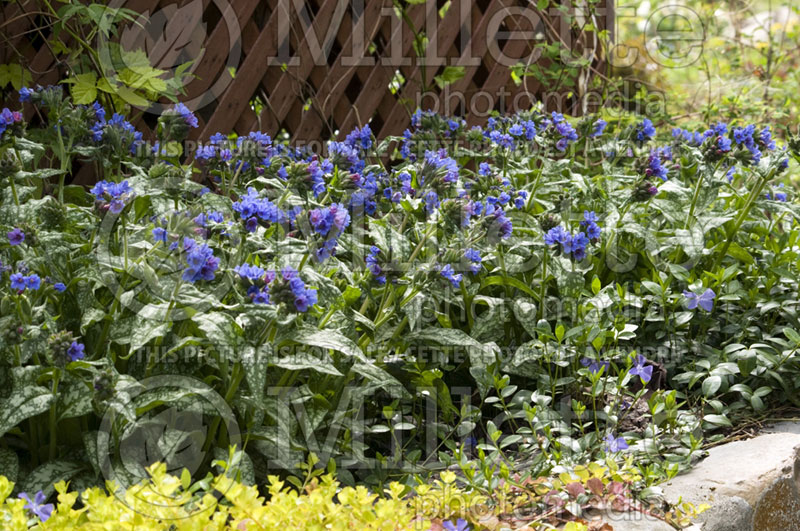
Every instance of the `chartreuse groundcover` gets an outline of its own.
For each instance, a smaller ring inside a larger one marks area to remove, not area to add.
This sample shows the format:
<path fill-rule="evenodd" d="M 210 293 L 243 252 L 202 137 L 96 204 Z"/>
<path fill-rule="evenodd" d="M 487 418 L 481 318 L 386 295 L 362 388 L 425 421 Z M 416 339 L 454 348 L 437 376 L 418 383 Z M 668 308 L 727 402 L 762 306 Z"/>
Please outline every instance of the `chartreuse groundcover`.
<path fill-rule="evenodd" d="M 157 141 L 149 144 L 126 118 L 99 105 L 74 105 L 59 87 L 21 89 L 20 100 L 33 106 L 36 126 L 26 123 L 18 109 L 0 112 L 0 469 L 0 520 L 3 528 L 346 529 L 462 529 L 566 523 L 581 530 L 591 508 L 639 511 L 681 526 L 702 508 L 665 505 L 658 484 L 701 458 L 704 444 L 718 440 L 736 423 L 772 408 L 798 404 L 798 210 L 792 184 L 800 142 L 776 140 L 768 124 L 718 123 L 696 128 L 656 128 L 649 119 L 628 115 L 573 118 L 537 111 L 492 117 L 484 127 L 469 127 L 459 118 L 418 111 L 402 137 L 375 138 L 368 124 L 316 154 L 256 131 L 246 136 L 218 134 L 197 144 L 185 140 L 198 119 L 180 103 L 158 118 Z M 130 434 L 177 411 L 193 415 L 203 429 L 178 429 L 172 420 L 142 443 L 150 458 L 135 453 Z M 70 183 L 73 167 L 92 165 L 97 183 L 87 189 Z M 198 405 L 197 396 L 213 396 L 214 407 Z"/>

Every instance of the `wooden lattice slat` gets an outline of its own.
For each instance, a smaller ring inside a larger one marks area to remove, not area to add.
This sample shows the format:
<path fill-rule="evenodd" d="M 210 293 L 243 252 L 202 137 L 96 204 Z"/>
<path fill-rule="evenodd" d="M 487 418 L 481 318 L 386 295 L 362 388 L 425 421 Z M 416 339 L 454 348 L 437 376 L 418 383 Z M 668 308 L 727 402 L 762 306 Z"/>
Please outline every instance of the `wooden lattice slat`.
<path fill-rule="evenodd" d="M 509 9 L 533 9 L 528 0 L 454 0 L 442 18 L 437 12 L 443 3 L 434 1 L 408 7 L 413 24 L 427 32 L 429 52 L 444 59 L 444 63 L 415 58 L 412 31 L 392 15 L 393 0 L 200 0 L 129 0 L 123 7 L 153 14 L 173 3 L 180 9 L 201 8 L 205 30 L 202 54 L 190 71 L 196 76 L 187 86 L 184 100 L 194 105 L 202 126 L 192 132 L 193 138 L 206 138 L 218 131 L 243 134 L 258 128 L 274 136 L 284 130 L 295 142 L 317 141 L 347 134 L 351 128 L 369 123 L 380 137 L 403 133 L 423 89 L 441 100 L 446 94 L 430 80 L 443 71 L 444 64 L 464 67 L 464 75 L 445 89 L 451 95 L 462 95 L 467 103 L 465 109 L 458 96 L 451 97 L 449 112 L 467 113 L 468 124 L 481 123 L 486 117 L 469 114 L 475 97 L 482 112 L 521 102 L 528 105 L 547 89 L 528 76 L 521 87 L 512 82 L 509 68 L 494 59 L 490 48 L 499 46 L 503 53 L 512 58 L 528 57 L 537 41 L 511 40 L 498 43 L 497 20 L 501 17 L 505 31 L 530 30 L 531 23 L 522 17 L 505 16 Z M 56 84 L 67 71 L 46 46 L 33 47 L 32 42 L 40 42 L 34 25 L 48 18 L 36 14 L 45 10 L 39 0 L 24 0 L 3 5 L 0 16 L 6 38 L 0 53 L 0 62 L 21 62 L 30 69 L 37 84 Z M 598 22 L 601 29 L 613 30 L 613 2 L 606 0 L 608 11 Z M 144 112 L 135 123 L 148 134 L 155 117 Z M 285 66 L 275 59 L 287 45 L 295 62 Z M 232 41 L 240 56 L 231 69 L 229 53 Z M 410 59 L 402 65 L 385 61 L 392 54 Z M 373 64 L 352 64 L 351 57 L 374 59 Z M 3 105 L 15 105 L 15 95 L 6 92 Z M 398 72 L 403 80 L 393 90 L 389 87 Z M 429 109 L 435 102 L 429 95 L 420 102 Z M 320 54 L 308 36 L 313 34 L 323 50 Z M 328 34 L 333 36 L 330 53 L 324 48 Z M 183 11 L 179 20 L 196 20 Z M 218 85 L 223 87 L 219 94 L 209 92 Z M 49 38 L 50 29 L 45 26 L 40 29 Z M 168 49 L 167 58 L 180 52 Z M 231 16 L 237 27 L 227 27 Z M 552 26 L 557 28 L 560 21 L 553 19 Z"/>

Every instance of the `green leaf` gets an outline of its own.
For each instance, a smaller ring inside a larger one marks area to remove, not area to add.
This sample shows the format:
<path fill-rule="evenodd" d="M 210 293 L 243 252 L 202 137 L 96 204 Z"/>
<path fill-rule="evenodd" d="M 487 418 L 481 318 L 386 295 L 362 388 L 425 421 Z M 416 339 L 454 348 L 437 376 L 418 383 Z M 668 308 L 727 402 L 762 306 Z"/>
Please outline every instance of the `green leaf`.
<path fill-rule="evenodd" d="M 197 314 L 191 318 L 205 334 L 207 338 L 219 348 L 234 347 L 241 341 L 242 331 L 239 325 L 229 315 L 219 312 L 203 313 Z"/>
<path fill-rule="evenodd" d="M 265 344 L 258 347 L 249 346 L 244 348 L 241 353 L 241 362 L 245 372 L 245 378 L 252 394 L 258 399 L 263 398 L 265 389 L 270 356 L 272 349 L 270 344 Z"/>
<path fill-rule="evenodd" d="M 784 334 L 789 340 L 793 342 L 797 345 L 800 345 L 800 334 L 793 329 L 787 327 L 783 329 Z"/>
<path fill-rule="evenodd" d="M 752 265 L 755 261 L 752 255 L 746 250 L 735 242 L 731 242 L 728 248 L 727 253 L 735 258 L 740 261 L 748 265 Z"/>
<path fill-rule="evenodd" d="M 0 448 L 0 473 L 12 482 L 16 482 L 19 470 L 19 462 L 18 457 L 13 450 L 6 448 Z"/>
<path fill-rule="evenodd" d="M 465 68 L 462 66 L 446 66 L 441 74 L 435 77 L 434 79 L 437 85 L 442 88 L 464 77 L 465 73 Z"/>
<path fill-rule="evenodd" d="M 596 295 L 599 293 L 602 288 L 602 284 L 600 280 L 597 276 L 595 276 L 592 281 L 591 286 L 592 292 Z"/>
<path fill-rule="evenodd" d="M 95 101 L 97 97 L 97 76 L 92 72 L 81 74 L 77 74 L 74 78 L 70 78 L 64 81 L 66 83 L 72 83 L 71 92 L 74 103 L 86 105 Z"/>
<path fill-rule="evenodd" d="M 720 426 L 727 426 L 729 427 L 733 425 L 730 420 L 726 416 L 722 415 L 714 414 L 709 415 L 704 415 L 703 420 L 713 425 Z"/>
<path fill-rule="evenodd" d="M 16 426 L 24 420 L 47 411 L 54 398 L 53 394 L 45 389 L 40 387 L 26 387 L 14 392 L 10 397 L 0 402 L 0 437 Z"/>
<path fill-rule="evenodd" d="M 713 395 L 718 391 L 720 387 L 723 379 L 719 376 L 708 376 L 703 382 L 702 386 L 702 390 L 705 396 L 709 397 Z"/>
<path fill-rule="evenodd" d="M 481 280 L 481 291 L 485 286 L 498 285 L 506 285 L 514 287 L 535 298 L 539 296 L 528 286 L 516 278 L 514 277 L 491 276 Z"/>
<path fill-rule="evenodd" d="M 59 481 L 66 481 L 85 469 L 84 465 L 76 462 L 63 460 L 51 460 L 38 467 L 25 477 L 19 486 L 19 491 L 24 492 L 35 493 L 41 490 L 47 498 L 55 491 L 53 484 Z"/>

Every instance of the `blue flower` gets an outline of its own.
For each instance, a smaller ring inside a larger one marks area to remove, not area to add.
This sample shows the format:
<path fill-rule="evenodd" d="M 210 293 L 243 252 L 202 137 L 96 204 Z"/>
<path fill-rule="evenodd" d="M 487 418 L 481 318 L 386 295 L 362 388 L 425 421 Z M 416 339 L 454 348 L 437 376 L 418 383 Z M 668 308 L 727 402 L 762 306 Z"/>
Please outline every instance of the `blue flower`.
<path fill-rule="evenodd" d="M 604 131 L 607 125 L 607 122 L 599 118 L 593 125 L 593 130 L 589 136 L 593 138 L 600 136 Z"/>
<path fill-rule="evenodd" d="M 11 289 L 21 291 L 26 289 L 26 285 L 25 278 L 21 273 L 14 273 L 10 275 L 11 285 Z"/>
<path fill-rule="evenodd" d="M 60 282 L 56 282 L 53 287 L 54 287 L 55 290 L 60 293 L 65 291 L 66 290 L 66 286 L 64 283 Z"/>
<path fill-rule="evenodd" d="M 67 351 L 67 355 L 69 359 L 69 361 L 73 362 L 82 359 L 84 359 L 85 355 L 84 353 L 85 347 L 83 344 L 73 341 L 71 345 Z"/>
<path fill-rule="evenodd" d="M 255 280 L 263 278 L 267 272 L 263 268 L 245 263 L 237 267 L 233 270 L 243 279 Z"/>
<path fill-rule="evenodd" d="M 470 271 L 474 274 L 480 273 L 482 258 L 480 253 L 477 249 L 469 248 L 464 253 L 464 257 L 472 263 L 469 266 Z"/>
<path fill-rule="evenodd" d="M 155 241 L 160 241 L 166 244 L 168 234 L 166 230 L 161 227 L 157 227 L 152 230 L 152 234 Z"/>
<path fill-rule="evenodd" d="M 19 99 L 20 103 L 29 102 L 31 101 L 31 96 L 36 92 L 26 87 L 22 87 L 19 91 Z"/>
<path fill-rule="evenodd" d="M 647 168 L 645 170 L 645 174 L 648 178 L 654 176 L 659 178 L 663 181 L 667 181 L 667 175 L 668 171 L 666 167 L 664 167 L 661 158 L 661 152 L 658 150 L 652 150 L 648 158 Z"/>
<path fill-rule="evenodd" d="M 454 287 L 458 288 L 463 278 L 463 275 L 459 273 L 455 273 L 451 265 L 447 264 L 441 268 L 440 273 L 441 276 L 449 281 L 452 285 Z"/>
<path fill-rule="evenodd" d="M 559 225 L 552 228 L 545 234 L 544 238 L 544 242 L 548 245 L 554 245 L 558 243 L 564 243 L 572 240 L 570 235 L 563 226 Z"/>
<path fill-rule="evenodd" d="M 451 183 L 458 181 L 459 171 L 457 162 L 452 158 L 448 156 L 445 148 L 438 151 L 431 151 L 429 150 L 425 152 L 425 165 L 423 168 L 423 173 L 426 174 L 429 172 L 435 175 L 443 175 L 444 182 Z"/>
<path fill-rule="evenodd" d="M 7 233 L 9 243 L 13 246 L 19 245 L 24 242 L 25 238 L 24 232 L 19 228 L 14 228 L 13 230 Z"/>
<path fill-rule="evenodd" d="M 182 103 L 177 103 L 172 109 L 177 112 L 182 117 L 184 121 L 189 127 L 196 128 L 198 127 L 198 120 L 191 110 Z"/>
<path fill-rule="evenodd" d="M 643 143 L 653 138 L 656 134 L 656 130 L 650 119 L 644 118 L 642 122 L 636 126 L 636 138 L 638 141 Z"/>
<path fill-rule="evenodd" d="M 699 295 L 693 292 L 685 291 L 683 293 L 687 300 L 687 308 L 691 310 L 695 309 L 699 306 L 705 310 L 710 312 L 713 308 L 713 301 L 716 295 L 712 289 L 708 288 L 706 291 Z"/>
<path fill-rule="evenodd" d="M 605 446 L 607 453 L 616 452 L 630 448 L 623 437 L 616 437 L 610 432 L 604 439 L 606 446 Z"/>
<path fill-rule="evenodd" d="M 367 124 L 361 129 L 356 128 L 349 134 L 347 136 L 344 143 L 352 148 L 369 149 L 372 145 L 372 133 L 369 125 Z"/>
<path fill-rule="evenodd" d="M 645 365 L 646 361 L 647 361 L 645 357 L 641 355 L 637 355 L 634 362 L 634 366 L 630 369 L 629 373 L 633 376 L 639 376 L 642 382 L 646 384 L 651 380 L 652 376 L 653 366 L 651 365 Z"/>
<path fill-rule="evenodd" d="M 458 518 L 455 524 L 450 521 L 444 521 L 441 526 L 448 531 L 470 531 L 471 527 L 465 519 Z"/>
<path fill-rule="evenodd" d="M 36 274 L 31 274 L 25 278 L 25 284 L 27 288 L 35 291 L 39 289 L 41 284 L 41 278 Z"/>
<path fill-rule="evenodd" d="M 378 256 L 381 252 L 379 248 L 375 246 L 371 246 L 370 251 L 365 260 L 368 268 L 377 282 L 382 285 L 386 283 L 386 278 L 381 267 L 378 262 Z"/>
<path fill-rule="evenodd" d="M 610 366 L 610 362 L 606 361 L 599 361 L 588 358 L 581 358 L 580 362 L 582 366 L 587 367 L 592 374 L 596 374 L 603 370 L 608 373 Z"/>
<path fill-rule="evenodd" d="M 7 108 L 4 108 L 0 113 L 0 135 L 5 131 L 7 127 L 16 123 L 22 121 L 22 114 L 17 111 L 11 111 Z"/>
<path fill-rule="evenodd" d="M 193 244 L 189 250 L 186 259 L 188 267 L 183 271 L 182 279 L 193 283 L 199 280 L 204 280 L 209 281 L 215 279 L 215 272 L 219 265 L 219 259 L 213 256 L 213 251 L 206 245 L 202 245 Z"/>
<path fill-rule="evenodd" d="M 133 194 L 133 192 L 127 180 L 120 183 L 116 183 L 104 180 L 96 183 L 90 192 L 101 205 L 107 205 L 109 211 L 115 214 L 119 214 L 124 208 L 127 202 Z"/>
<path fill-rule="evenodd" d="M 254 304 L 270 304 L 270 299 L 269 293 L 266 289 L 262 290 L 258 290 L 257 288 L 251 293 L 251 297 Z M 251 286 L 254 288 L 256 286 Z"/>
<path fill-rule="evenodd" d="M 45 504 L 46 497 L 42 491 L 39 490 L 32 501 L 28 494 L 24 492 L 20 493 L 18 497 L 26 501 L 24 508 L 27 509 L 43 522 L 47 521 L 50 517 L 54 509 L 54 504 Z"/>

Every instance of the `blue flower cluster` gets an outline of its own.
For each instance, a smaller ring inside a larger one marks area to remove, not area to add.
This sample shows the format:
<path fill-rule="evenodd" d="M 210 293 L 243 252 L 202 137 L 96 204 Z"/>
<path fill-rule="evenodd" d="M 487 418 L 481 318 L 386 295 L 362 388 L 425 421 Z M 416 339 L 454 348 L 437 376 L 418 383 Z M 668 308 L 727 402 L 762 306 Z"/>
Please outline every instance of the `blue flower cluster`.
<path fill-rule="evenodd" d="M 10 275 L 11 285 L 11 289 L 21 291 L 28 289 L 35 291 L 39 289 L 41 285 L 41 279 L 36 273 L 25 276 L 21 273 L 14 273 Z"/>
<path fill-rule="evenodd" d="M 438 151 L 431 151 L 429 150 L 425 152 L 425 163 L 421 172 L 421 183 L 424 184 L 426 175 L 437 176 L 441 175 L 444 183 L 454 183 L 458 181 L 459 175 L 459 170 L 457 162 L 447 155 L 447 151 L 443 148 Z"/>
<path fill-rule="evenodd" d="M 766 198 L 769 200 L 773 200 L 781 202 L 787 202 L 787 194 L 784 190 L 784 183 L 779 183 L 775 188 L 775 192 L 766 192 Z"/>
<path fill-rule="evenodd" d="M 284 282 L 287 283 L 294 298 L 294 305 L 298 312 L 305 312 L 317 302 L 317 290 L 308 288 L 300 277 L 296 270 L 290 268 L 286 268 L 281 271 L 281 276 Z"/>
<path fill-rule="evenodd" d="M 454 269 L 449 263 L 440 268 L 440 275 L 451 283 L 452 286 L 458 288 L 464 276 L 460 273 L 455 273 Z"/>
<path fill-rule="evenodd" d="M 669 147 L 651 149 L 647 161 L 647 165 L 644 172 L 645 176 L 649 178 L 653 177 L 657 177 L 664 181 L 668 180 L 668 170 L 664 164 L 664 160 L 672 160 L 672 153 Z"/>
<path fill-rule="evenodd" d="M 601 233 L 601 229 L 597 223 L 598 217 L 594 211 L 588 211 L 584 210 L 584 219 L 580 223 L 586 232 L 586 236 L 593 241 L 597 241 L 599 238 Z"/>
<path fill-rule="evenodd" d="M 182 103 L 177 103 L 172 110 L 179 114 L 184 121 L 187 126 L 194 128 L 198 128 L 198 119 L 188 107 Z"/>
<path fill-rule="evenodd" d="M 672 129 L 672 137 L 693 147 L 704 146 L 704 154 L 712 161 L 720 161 L 729 154 L 733 153 L 736 159 L 750 165 L 756 165 L 761 161 L 764 151 L 772 151 L 777 149 L 769 125 L 757 131 L 756 126 L 752 124 L 741 127 L 736 127 L 731 130 L 727 124 L 721 122 L 702 132 L 693 132 L 678 128 Z M 741 148 L 734 153 L 733 147 Z"/>
<path fill-rule="evenodd" d="M 386 278 L 382 268 L 379 263 L 378 256 L 381 252 L 379 248 L 371 245 L 369 254 L 366 256 L 365 260 L 367 267 L 378 284 L 382 285 L 386 283 Z"/>
<path fill-rule="evenodd" d="M 8 127 L 13 125 L 22 121 L 22 114 L 17 111 L 11 111 L 7 108 L 3 108 L 0 112 L 0 136 L 6 131 Z"/>
<path fill-rule="evenodd" d="M 480 253 L 477 249 L 469 248 L 464 252 L 464 256 L 466 260 L 470 263 L 468 267 L 473 274 L 477 274 L 481 270 L 482 266 L 482 258 Z"/>
<path fill-rule="evenodd" d="M 316 257 L 319 262 L 323 262 L 335 253 L 338 239 L 350 223 L 350 216 L 345 206 L 339 203 L 335 203 L 327 207 L 314 209 L 309 212 L 309 221 L 314 232 L 323 238 L 316 251 Z"/>
<path fill-rule="evenodd" d="M 117 183 L 104 180 L 97 183 L 90 191 L 100 205 L 101 210 L 107 210 L 115 214 L 119 214 L 124 208 L 127 203 L 133 196 L 133 192 L 127 180 Z"/>
<path fill-rule="evenodd" d="M 184 248 L 187 252 L 186 260 L 187 264 L 187 268 L 183 272 L 182 279 L 193 283 L 199 280 L 212 281 L 215 277 L 215 272 L 219 266 L 219 258 L 215 257 L 211 248 L 204 244 L 200 244 L 192 240 L 184 239 Z"/>
<path fill-rule="evenodd" d="M 245 222 L 245 226 L 248 232 L 254 232 L 258 227 L 260 221 L 266 223 L 284 223 L 287 219 L 287 214 L 268 199 L 261 197 L 258 191 L 252 187 L 248 187 L 246 195 L 242 196 L 237 202 L 233 203 L 232 209 L 238 213 Z"/>
<path fill-rule="evenodd" d="M 91 129 L 94 141 L 98 142 L 104 139 L 108 134 L 110 129 L 114 129 L 118 134 L 123 146 L 127 145 L 131 153 L 135 153 L 137 146 L 142 143 L 143 134 L 139 131 L 119 113 L 114 113 L 109 121 L 105 121 L 105 112 L 96 101 L 92 106 L 95 111 L 95 116 L 96 120 Z"/>
<path fill-rule="evenodd" d="M 593 125 L 593 129 L 589 136 L 595 138 L 601 136 L 605 130 L 607 126 L 607 122 L 599 118 Z"/>
<path fill-rule="evenodd" d="M 580 261 L 586 257 L 586 248 L 591 241 L 596 241 L 600 237 L 601 230 L 597 223 L 597 217 L 594 212 L 584 211 L 584 219 L 580 224 L 586 232 L 578 232 L 574 236 L 562 226 L 558 225 L 552 228 L 545 234 L 544 239 L 545 244 L 550 246 L 560 244 L 562 252 L 566 255 L 571 255 L 573 259 Z"/>
<path fill-rule="evenodd" d="M 641 123 L 636 126 L 635 133 L 635 137 L 638 142 L 644 143 L 656 136 L 656 130 L 651 120 L 644 118 Z"/>
<path fill-rule="evenodd" d="M 565 151 L 570 144 L 578 140 L 578 134 L 574 127 L 566 120 L 562 114 L 552 111 L 550 119 L 545 119 L 544 126 L 552 130 L 558 135 L 556 144 L 556 148 L 561 151 Z"/>

